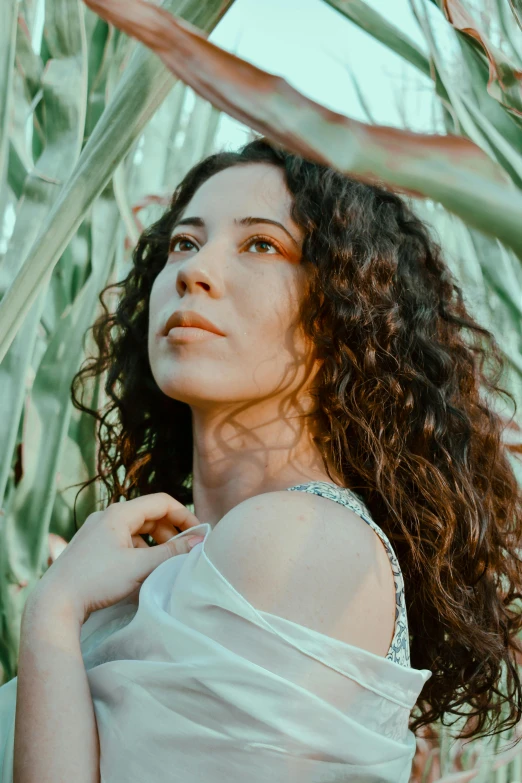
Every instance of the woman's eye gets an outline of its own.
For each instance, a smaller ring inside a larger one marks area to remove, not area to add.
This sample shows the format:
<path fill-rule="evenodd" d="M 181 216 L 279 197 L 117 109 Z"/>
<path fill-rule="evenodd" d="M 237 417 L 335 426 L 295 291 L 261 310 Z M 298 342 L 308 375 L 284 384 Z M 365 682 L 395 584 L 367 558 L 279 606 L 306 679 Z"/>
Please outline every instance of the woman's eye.
<path fill-rule="evenodd" d="M 170 243 L 169 252 L 177 252 L 176 250 L 176 246 L 181 243 L 187 243 L 192 245 L 195 247 L 194 243 L 192 241 L 185 237 L 173 237 Z"/>
<path fill-rule="evenodd" d="M 260 238 L 255 238 L 250 241 L 249 247 L 253 245 L 262 245 L 267 246 L 272 248 L 276 253 L 279 252 L 277 247 L 271 242 L 267 240 Z M 263 249 L 262 254 L 267 254 Z"/>

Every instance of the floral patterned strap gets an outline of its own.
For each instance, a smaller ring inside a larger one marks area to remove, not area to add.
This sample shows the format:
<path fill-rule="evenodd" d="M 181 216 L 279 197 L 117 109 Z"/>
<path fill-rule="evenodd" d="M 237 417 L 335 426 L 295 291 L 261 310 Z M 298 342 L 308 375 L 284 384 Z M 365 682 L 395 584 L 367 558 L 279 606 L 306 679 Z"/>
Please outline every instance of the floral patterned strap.
<path fill-rule="evenodd" d="M 387 536 L 373 520 L 368 509 L 359 495 L 347 488 L 321 481 L 312 481 L 288 488 L 288 491 L 305 491 L 328 498 L 340 503 L 351 510 L 363 519 L 381 539 L 390 560 L 394 578 L 396 598 L 395 629 L 394 635 L 389 649 L 386 658 L 402 666 L 410 668 L 410 656 L 408 626 L 404 592 L 404 582 L 402 572 L 396 555 Z"/>

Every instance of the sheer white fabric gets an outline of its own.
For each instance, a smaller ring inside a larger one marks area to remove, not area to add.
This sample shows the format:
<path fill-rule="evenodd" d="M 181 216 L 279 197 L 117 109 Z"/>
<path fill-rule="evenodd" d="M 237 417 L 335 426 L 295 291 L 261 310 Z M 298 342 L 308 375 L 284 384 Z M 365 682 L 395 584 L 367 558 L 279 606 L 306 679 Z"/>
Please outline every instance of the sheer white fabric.
<path fill-rule="evenodd" d="M 91 615 L 81 629 L 81 646 L 97 720 L 101 751 L 101 783 L 249 783 L 285 782 L 298 783 L 408 783 L 416 741 L 407 720 L 430 671 L 413 669 L 404 665 L 345 643 L 285 619 L 255 609 L 215 567 L 205 553 L 205 540 L 188 554 L 173 557 L 154 570 L 141 587 L 138 606 L 128 598 Z M 0 783 L 11 783 L 17 677 L 0 688 Z M 334 487 L 323 482 L 297 486 L 319 494 Z M 212 528 L 204 523 L 179 535 L 200 532 L 207 537 Z M 347 490 L 335 488 L 336 499 L 348 497 Z"/>

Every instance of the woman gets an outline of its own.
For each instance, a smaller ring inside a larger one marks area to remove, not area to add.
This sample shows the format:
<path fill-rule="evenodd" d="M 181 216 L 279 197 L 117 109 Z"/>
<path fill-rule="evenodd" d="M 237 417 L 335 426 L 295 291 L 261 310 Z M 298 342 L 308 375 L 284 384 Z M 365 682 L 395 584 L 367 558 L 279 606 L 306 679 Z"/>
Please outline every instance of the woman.
<path fill-rule="evenodd" d="M 426 227 L 396 194 L 352 180 L 258 138 L 237 152 L 220 152 L 195 165 L 177 188 L 167 213 L 141 236 L 116 314 L 102 316 L 93 331 L 101 354 L 73 380 L 73 403 L 103 420 L 74 397 L 78 379 L 108 370 L 107 388 L 121 429 L 109 425 L 98 465 L 113 506 L 90 517 L 35 590 L 22 624 L 19 676 L 0 689 L 4 747 L 2 783 L 10 779 L 14 745 L 16 783 L 42 778 L 42 754 L 48 779 L 126 781 L 383 781 L 408 783 L 415 746 L 414 730 L 443 716 L 468 715 L 462 736 L 477 737 L 513 726 L 521 718 L 522 692 L 515 659 L 521 622 L 512 602 L 519 598 L 521 495 L 501 442 L 502 421 L 479 393 L 502 391 L 481 372 L 484 357 L 501 362 L 493 336 L 475 322 Z M 202 533 L 204 541 L 188 551 L 185 532 Z M 72 712 L 63 720 L 63 701 L 72 692 Z M 12 712 L 17 678 L 19 692 L 15 732 Z M 157 547 L 148 548 L 142 535 L 150 533 Z"/>

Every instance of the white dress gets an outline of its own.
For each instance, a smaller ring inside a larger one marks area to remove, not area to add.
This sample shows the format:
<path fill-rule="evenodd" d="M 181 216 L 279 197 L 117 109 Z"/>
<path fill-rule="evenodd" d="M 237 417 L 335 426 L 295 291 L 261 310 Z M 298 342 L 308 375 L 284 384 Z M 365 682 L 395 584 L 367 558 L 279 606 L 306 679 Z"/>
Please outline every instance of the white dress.
<path fill-rule="evenodd" d="M 128 598 L 91 614 L 81 629 L 81 647 L 96 715 L 101 751 L 100 766 L 102 783 L 333 783 L 408 783 L 416 744 L 407 719 L 431 670 L 410 668 L 408 629 L 401 570 L 388 538 L 372 519 L 362 500 L 353 491 L 325 482 L 309 482 L 288 489 L 318 494 L 349 507 L 370 525 L 384 543 L 392 565 L 396 589 L 396 621 L 393 641 L 385 658 L 283 618 L 256 609 L 221 574 L 206 555 L 204 540 L 188 554 L 174 556 L 157 567 L 142 584 L 138 606 Z M 0 687 L 0 783 L 12 783 L 14 724 L 17 677 Z M 207 522 L 178 535 L 199 532 L 207 537 L 212 529 Z"/>

